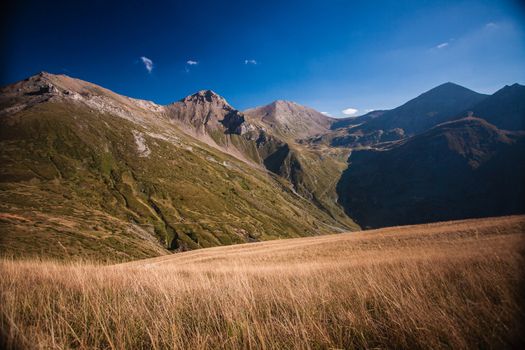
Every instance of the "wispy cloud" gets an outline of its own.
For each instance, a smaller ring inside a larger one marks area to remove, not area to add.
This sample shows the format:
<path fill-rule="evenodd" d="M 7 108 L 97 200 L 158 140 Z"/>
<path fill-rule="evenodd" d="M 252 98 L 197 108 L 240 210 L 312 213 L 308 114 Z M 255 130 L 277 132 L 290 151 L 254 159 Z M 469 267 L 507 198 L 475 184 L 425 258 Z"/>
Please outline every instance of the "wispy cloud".
<path fill-rule="evenodd" d="M 438 49 L 442 49 L 448 46 L 449 46 L 449 42 L 444 42 L 439 44 L 435 47 Z"/>
<path fill-rule="evenodd" d="M 198 61 L 192 60 L 188 60 L 186 63 L 189 65 L 197 65 L 198 63 Z"/>
<path fill-rule="evenodd" d="M 327 116 L 331 117 L 332 115 L 328 112 L 319 112 L 322 114 L 326 116 Z"/>
<path fill-rule="evenodd" d="M 499 27 L 498 24 L 497 24 L 493 22 L 490 22 L 486 24 L 485 27 L 486 28 L 491 29 L 495 29 Z"/>
<path fill-rule="evenodd" d="M 346 115 L 351 116 L 355 115 L 358 111 L 358 109 L 352 108 L 348 108 L 341 111 L 341 112 Z"/>
<path fill-rule="evenodd" d="M 257 65 L 257 61 L 254 59 L 245 59 L 244 62 L 245 65 L 249 65 L 249 64 L 253 65 Z"/>
<path fill-rule="evenodd" d="M 150 74 L 152 70 L 154 65 L 152 60 L 144 56 L 140 57 L 146 69 Z"/>

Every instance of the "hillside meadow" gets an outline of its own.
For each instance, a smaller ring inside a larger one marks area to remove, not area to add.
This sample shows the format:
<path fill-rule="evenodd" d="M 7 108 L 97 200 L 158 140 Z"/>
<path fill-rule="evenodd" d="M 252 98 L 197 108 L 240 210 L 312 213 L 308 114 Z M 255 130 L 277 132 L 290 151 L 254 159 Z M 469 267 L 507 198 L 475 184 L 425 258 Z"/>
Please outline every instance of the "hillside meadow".
<path fill-rule="evenodd" d="M 204 249 L 117 265 L 102 265 L 90 262 L 69 263 L 48 261 L 3 259 L 0 263 L 0 313 L 2 348 L 15 349 L 235 349 L 422 348 L 519 348 L 525 345 L 523 329 L 524 319 L 525 215 L 389 228 L 355 233 L 281 240 Z"/>

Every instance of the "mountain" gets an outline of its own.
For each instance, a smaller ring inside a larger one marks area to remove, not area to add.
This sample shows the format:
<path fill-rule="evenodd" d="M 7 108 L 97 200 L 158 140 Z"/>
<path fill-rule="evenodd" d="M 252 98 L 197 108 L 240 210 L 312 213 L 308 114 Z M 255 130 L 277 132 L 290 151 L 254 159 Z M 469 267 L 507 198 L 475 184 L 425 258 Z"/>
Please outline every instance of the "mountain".
<path fill-rule="evenodd" d="M 378 227 L 439 221 L 458 218 L 493 216 L 525 212 L 525 136 L 523 132 L 502 131 L 484 120 L 476 118 L 465 118 L 441 124 L 420 135 L 398 142 L 388 150 L 365 150 L 353 152 L 349 159 L 349 167 L 343 174 L 337 188 L 339 199 L 349 215 L 363 227 Z"/>
<path fill-rule="evenodd" d="M 344 209 L 337 203 L 337 196 L 335 188 L 342 171 L 346 168 L 346 159 L 348 155 L 348 150 L 323 147 L 311 147 L 306 143 L 302 143 L 303 139 L 311 136 L 328 132 L 336 119 L 328 117 L 313 109 L 288 101 L 279 100 L 265 106 L 244 111 L 247 122 L 251 125 L 250 130 L 258 130 L 257 149 L 263 164 L 267 169 L 291 182 L 296 192 L 323 210 L 343 225 L 351 227 L 356 226 L 344 213 Z"/>
<path fill-rule="evenodd" d="M 241 143 L 240 131 L 236 126 L 243 116 L 225 105 L 223 99 L 210 92 L 199 92 L 173 105 L 161 106 L 151 102 L 127 98 L 90 83 L 64 76 L 42 73 L 1 89 L 0 98 L 0 199 L 1 255 L 12 255 L 90 258 L 95 259 L 126 260 L 197 248 L 277 238 L 311 235 L 351 229 L 296 192 L 291 183 L 249 160 L 243 160 L 226 152 L 217 145 L 204 142 L 187 129 L 216 130 Z M 193 112 L 181 113 L 186 107 Z"/>
<path fill-rule="evenodd" d="M 171 118 L 180 122 L 184 126 L 192 126 L 200 133 L 218 131 L 222 133 L 235 134 L 241 134 L 244 132 L 245 122 L 244 116 L 238 111 L 231 107 L 223 97 L 210 90 L 202 90 L 179 101 L 166 106 L 168 113 Z"/>
<path fill-rule="evenodd" d="M 476 116 L 482 118 L 502 129 L 507 130 L 525 130 L 525 85 L 514 84 L 510 86 L 506 86 L 469 109 Z"/>
<path fill-rule="evenodd" d="M 253 120 L 270 129 L 275 131 L 279 135 L 286 138 L 298 139 L 303 138 L 328 131 L 330 127 L 336 120 L 325 115 L 311 108 L 300 105 L 294 102 L 279 100 L 268 105 L 246 110 L 245 114 Z"/>
<path fill-rule="evenodd" d="M 487 95 L 480 94 L 456 84 L 450 82 L 438 86 L 409 101 L 401 106 L 386 112 L 377 118 L 372 119 L 364 125 L 363 130 L 382 130 L 386 131 L 397 128 L 402 129 L 406 135 L 413 135 L 424 131 L 443 122 L 451 119 L 461 112 L 475 105 L 487 97 Z"/>
<path fill-rule="evenodd" d="M 345 214 L 342 207 L 337 204 L 335 185 L 342 171 L 346 166 L 345 158 L 349 155 L 346 150 L 330 150 L 310 149 L 297 143 L 297 138 L 314 133 L 327 131 L 333 120 L 310 108 L 289 101 L 277 101 L 263 108 L 240 112 L 229 105 L 224 98 L 209 90 L 203 90 L 166 107 L 168 118 L 192 136 L 218 149 L 253 165 L 266 169 L 290 182 L 295 192 L 327 213 L 343 227 L 351 228 L 356 226 Z"/>
<path fill-rule="evenodd" d="M 438 86 L 420 95 L 395 109 L 382 111 L 373 111 L 359 117 L 341 119 L 332 124 L 331 131 L 311 139 L 310 142 L 324 144 L 336 147 L 349 147 L 353 148 L 368 147 L 381 147 L 385 144 L 421 133 L 443 122 L 468 116 L 468 110 L 488 97 L 450 82 Z"/>

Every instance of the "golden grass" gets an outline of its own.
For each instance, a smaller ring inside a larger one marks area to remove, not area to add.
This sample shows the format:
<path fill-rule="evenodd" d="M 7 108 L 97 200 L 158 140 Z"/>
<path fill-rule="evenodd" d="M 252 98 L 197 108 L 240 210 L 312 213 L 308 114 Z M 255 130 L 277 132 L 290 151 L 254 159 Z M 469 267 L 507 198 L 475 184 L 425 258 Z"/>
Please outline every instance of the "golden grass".
<path fill-rule="evenodd" d="M 9 348 L 193 349 L 240 348 L 273 349 L 296 348 L 504 348 L 523 346 L 523 269 L 525 265 L 525 216 L 516 216 L 384 229 L 357 233 L 285 240 L 206 249 L 113 266 L 4 260 L 0 264 L 0 303 L 3 346 Z"/>

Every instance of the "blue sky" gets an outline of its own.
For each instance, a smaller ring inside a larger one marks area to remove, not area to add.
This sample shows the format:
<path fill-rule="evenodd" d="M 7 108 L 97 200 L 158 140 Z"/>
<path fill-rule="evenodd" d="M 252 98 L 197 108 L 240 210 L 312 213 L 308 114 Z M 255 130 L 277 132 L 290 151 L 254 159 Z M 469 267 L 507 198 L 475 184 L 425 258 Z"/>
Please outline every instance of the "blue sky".
<path fill-rule="evenodd" d="M 357 110 L 356 115 L 371 109 L 392 108 L 441 83 L 451 81 L 483 93 L 492 93 L 506 84 L 525 83 L 525 7 L 518 1 L 429 1 L 345 1 L 333 0 L 311 1 L 172 1 L 166 2 L 128 1 L 120 3 L 105 1 L 22 1 L 5 10 L 2 18 L 3 54 L 0 77 L 2 85 L 19 80 L 43 70 L 55 73 L 63 73 L 99 84 L 122 94 L 166 104 L 202 89 L 213 89 L 239 109 L 265 104 L 277 99 L 291 100 L 337 116 L 344 116 L 342 110 Z"/>

